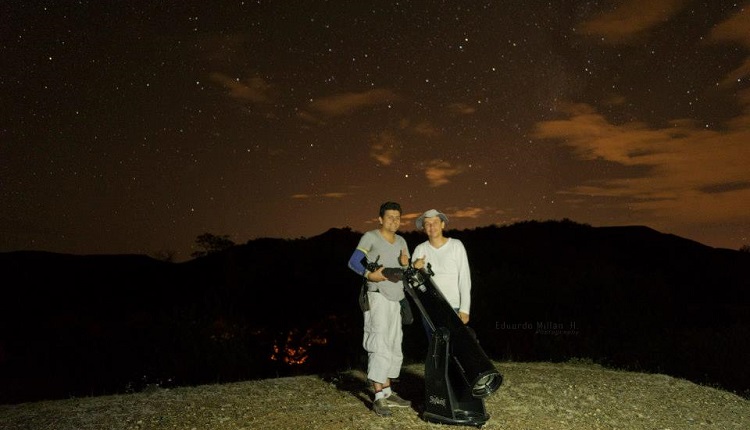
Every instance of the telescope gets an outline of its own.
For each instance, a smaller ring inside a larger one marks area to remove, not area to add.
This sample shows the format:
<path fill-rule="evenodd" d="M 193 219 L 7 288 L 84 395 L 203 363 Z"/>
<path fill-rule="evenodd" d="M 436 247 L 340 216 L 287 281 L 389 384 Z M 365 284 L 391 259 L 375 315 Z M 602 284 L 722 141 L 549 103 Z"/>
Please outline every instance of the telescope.
<path fill-rule="evenodd" d="M 429 264 L 425 269 L 418 270 L 410 266 L 406 269 L 386 268 L 382 272 L 390 279 L 403 279 L 405 291 L 426 321 L 432 333 L 425 359 L 425 407 L 422 418 L 427 422 L 482 427 L 490 418 L 485 408 L 484 399 L 497 390 L 502 383 L 503 377 L 496 369 L 478 342 L 474 331 L 464 324 L 432 280 L 433 273 Z"/>
<path fill-rule="evenodd" d="M 404 271 L 404 280 L 405 290 L 423 316 L 432 332 L 425 361 L 425 410 L 422 417 L 427 421 L 446 424 L 465 425 L 482 427 L 489 419 L 483 400 L 499 388 L 503 379 L 479 344 L 473 331 L 463 323 L 432 280 L 432 272 L 429 263 L 425 270 L 419 271 L 410 267 Z"/>

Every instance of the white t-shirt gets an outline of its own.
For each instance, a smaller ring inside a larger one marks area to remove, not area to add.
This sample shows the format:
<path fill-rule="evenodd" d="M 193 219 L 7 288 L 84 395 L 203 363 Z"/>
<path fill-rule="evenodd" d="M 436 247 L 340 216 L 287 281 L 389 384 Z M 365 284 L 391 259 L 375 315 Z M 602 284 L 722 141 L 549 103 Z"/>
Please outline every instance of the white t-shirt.
<path fill-rule="evenodd" d="M 412 261 L 424 257 L 425 265 L 429 263 L 434 274 L 433 281 L 451 306 L 462 312 L 469 314 L 471 300 L 470 296 L 471 284 L 470 270 L 466 250 L 460 239 L 449 238 L 440 248 L 434 248 L 427 240 L 417 246 L 412 254 Z"/>

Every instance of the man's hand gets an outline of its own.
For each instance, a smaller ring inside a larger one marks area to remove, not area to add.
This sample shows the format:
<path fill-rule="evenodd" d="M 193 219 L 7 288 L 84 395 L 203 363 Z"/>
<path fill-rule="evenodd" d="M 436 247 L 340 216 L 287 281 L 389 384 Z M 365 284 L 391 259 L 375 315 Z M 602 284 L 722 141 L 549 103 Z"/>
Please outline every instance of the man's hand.
<path fill-rule="evenodd" d="M 400 252 L 399 257 L 399 262 L 402 267 L 407 266 L 408 266 L 409 262 L 409 258 L 408 251 L 407 249 L 404 249 Z"/>
<path fill-rule="evenodd" d="M 469 314 L 464 312 L 459 312 L 458 315 L 460 319 L 465 325 L 468 324 L 469 320 Z"/>
<path fill-rule="evenodd" d="M 372 282 L 381 282 L 386 280 L 387 279 L 384 275 L 383 273 L 384 267 L 382 266 L 375 270 L 377 271 L 371 272 L 367 275 L 367 279 Z"/>
<path fill-rule="evenodd" d="M 420 270 L 425 267 L 425 257 L 423 257 L 416 259 L 412 264 L 412 265 L 415 269 Z"/>

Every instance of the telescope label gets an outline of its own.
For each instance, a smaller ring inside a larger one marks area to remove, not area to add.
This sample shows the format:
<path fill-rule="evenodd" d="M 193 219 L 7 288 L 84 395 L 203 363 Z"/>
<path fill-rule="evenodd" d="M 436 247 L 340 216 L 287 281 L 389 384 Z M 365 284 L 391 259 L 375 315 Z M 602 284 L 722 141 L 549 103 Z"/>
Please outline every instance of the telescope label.
<path fill-rule="evenodd" d="M 430 397 L 429 395 L 429 401 L 431 404 L 438 405 L 445 407 L 446 405 L 446 399 L 431 395 Z"/>

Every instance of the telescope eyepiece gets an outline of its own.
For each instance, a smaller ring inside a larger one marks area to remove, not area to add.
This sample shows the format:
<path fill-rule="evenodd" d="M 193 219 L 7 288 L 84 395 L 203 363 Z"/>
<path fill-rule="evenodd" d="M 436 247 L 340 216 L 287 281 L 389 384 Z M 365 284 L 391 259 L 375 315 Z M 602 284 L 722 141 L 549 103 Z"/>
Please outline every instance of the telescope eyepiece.
<path fill-rule="evenodd" d="M 472 394 L 474 397 L 483 398 L 488 396 L 498 389 L 502 383 L 502 376 L 498 373 L 490 373 L 482 376 L 477 379 L 472 388 Z"/>

